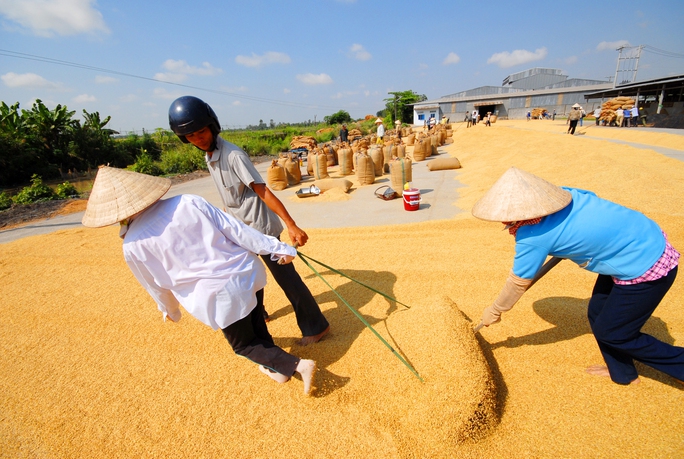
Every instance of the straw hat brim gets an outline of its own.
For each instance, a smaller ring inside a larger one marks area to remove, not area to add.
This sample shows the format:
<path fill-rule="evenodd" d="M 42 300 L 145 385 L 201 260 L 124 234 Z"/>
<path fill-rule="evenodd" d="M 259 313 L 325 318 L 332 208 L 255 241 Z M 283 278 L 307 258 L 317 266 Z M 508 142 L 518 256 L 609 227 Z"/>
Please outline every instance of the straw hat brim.
<path fill-rule="evenodd" d="M 570 204 L 572 197 L 569 192 L 530 173 L 511 166 L 494 184 L 490 189 L 474 206 L 472 210 L 473 216 L 486 221 L 507 222 L 526 220 L 545 216 L 557 212 Z"/>
<path fill-rule="evenodd" d="M 382 120 L 378 118 L 375 122 L 376 124 L 384 122 Z"/>
<path fill-rule="evenodd" d="M 162 178 L 111 167 L 102 166 L 97 173 L 82 221 L 83 226 L 94 228 L 108 226 L 126 219 L 145 209 L 155 203 L 167 192 L 171 185 L 171 181 L 167 178 Z"/>

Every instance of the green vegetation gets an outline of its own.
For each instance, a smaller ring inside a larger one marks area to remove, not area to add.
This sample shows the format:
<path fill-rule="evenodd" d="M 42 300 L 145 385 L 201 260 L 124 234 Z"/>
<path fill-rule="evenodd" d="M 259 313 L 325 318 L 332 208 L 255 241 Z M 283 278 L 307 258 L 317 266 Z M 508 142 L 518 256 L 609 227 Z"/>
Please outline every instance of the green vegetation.
<path fill-rule="evenodd" d="M 45 185 L 40 177 L 34 174 L 31 179 L 31 185 L 24 188 L 12 198 L 12 202 L 19 204 L 28 204 L 36 202 L 52 200 L 57 197 L 55 192 L 49 186 Z"/>
<path fill-rule="evenodd" d="M 344 124 L 353 121 L 349 113 L 343 110 L 341 110 L 336 113 L 332 115 L 324 117 L 324 122 L 327 124 Z"/>
<path fill-rule="evenodd" d="M 3 191 L 4 192 L 0 192 L 0 211 L 3 210 L 10 208 L 12 204 L 12 200 L 9 194 Z"/>
<path fill-rule="evenodd" d="M 413 107 L 409 105 L 427 100 L 426 95 L 420 95 L 411 90 L 407 91 L 397 92 L 389 92 L 393 97 L 386 99 L 386 109 L 381 112 L 378 112 L 378 116 L 383 117 L 386 124 L 388 120 L 393 127 L 395 122 L 398 119 L 403 122 L 412 122 L 413 118 Z"/>
<path fill-rule="evenodd" d="M 117 146 L 112 136 L 116 132 L 105 128 L 111 117 L 101 119 L 99 113 L 88 113 L 83 110 L 84 122 L 73 119 L 75 112 L 68 110 L 66 106 L 59 105 L 53 110 L 49 110 L 40 100 L 36 100 L 30 110 L 19 109 L 19 102 L 9 106 L 3 101 L 0 105 L 0 186 L 5 187 L 26 183 L 35 175 L 48 179 L 56 178 L 70 171 L 83 171 L 104 163 L 124 167 L 132 162 L 133 157 L 128 154 L 126 150 Z"/>
<path fill-rule="evenodd" d="M 68 182 L 63 182 L 65 183 L 58 184 L 55 189 L 55 193 L 58 199 L 66 199 L 78 197 L 80 196 L 79 192 L 76 189 L 72 184 Z"/>

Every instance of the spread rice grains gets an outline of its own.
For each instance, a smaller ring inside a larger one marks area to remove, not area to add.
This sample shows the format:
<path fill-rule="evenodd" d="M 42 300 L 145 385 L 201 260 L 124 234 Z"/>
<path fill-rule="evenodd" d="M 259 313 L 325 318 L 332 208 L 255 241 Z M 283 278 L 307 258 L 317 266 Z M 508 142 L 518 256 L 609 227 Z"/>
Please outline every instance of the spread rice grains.
<path fill-rule="evenodd" d="M 308 230 L 310 241 L 301 251 L 412 306 L 409 310 L 324 269 L 321 273 L 425 379 L 422 384 L 299 259 L 296 264 L 331 324 L 331 334 L 319 343 L 302 348 L 295 344 L 300 337 L 290 305 L 272 280 L 266 288 L 265 304 L 271 316 L 270 330 L 277 344 L 296 355 L 317 360 L 319 368 L 312 397 L 303 397 L 297 380 L 280 386 L 261 374 L 253 363 L 234 355 L 224 338 L 186 314 L 180 323 L 161 322 L 161 314 L 124 264 L 116 228 L 67 230 L 0 245 L 0 344 L 3 353 L 0 369 L 0 457 L 328 458 L 573 457 L 678 457 L 684 444 L 683 386 L 661 374 L 640 365 L 641 385 L 624 387 L 585 373 L 583 368 L 602 361 L 585 316 L 594 276 L 565 261 L 532 288 L 502 321 L 473 336 L 470 328 L 496 296 L 512 264 L 513 240 L 498 224 L 479 221 L 469 215 L 473 204 L 509 166 L 517 166 L 556 184 L 583 188 L 642 212 L 661 225 L 676 248 L 684 249 L 684 219 L 680 197 L 684 195 L 684 163 L 657 153 L 604 140 L 618 134 L 616 128 L 590 128 L 575 136 L 561 135 L 566 129 L 563 121 L 514 122 L 500 120 L 490 128 L 453 126 L 453 143 L 440 149 L 459 159 L 460 207 L 467 211 L 450 220 L 382 227 Z M 684 342 L 684 280 L 679 278 L 647 324 L 644 331 L 676 345 Z M 681 135 L 648 133 L 636 128 L 624 134 L 630 142 L 684 149 Z"/>

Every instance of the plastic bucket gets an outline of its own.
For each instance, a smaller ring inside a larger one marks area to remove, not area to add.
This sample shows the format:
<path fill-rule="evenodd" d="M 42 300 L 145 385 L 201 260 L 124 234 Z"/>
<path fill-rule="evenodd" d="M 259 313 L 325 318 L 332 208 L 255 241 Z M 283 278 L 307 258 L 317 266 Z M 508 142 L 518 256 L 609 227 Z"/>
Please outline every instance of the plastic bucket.
<path fill-rule="evenodd" d="M 421 202 L 420 190 L 415 188 L 411 188 L 403 191 L 404 209 L 407 211 L 414 211 L 418 210 Z"/>

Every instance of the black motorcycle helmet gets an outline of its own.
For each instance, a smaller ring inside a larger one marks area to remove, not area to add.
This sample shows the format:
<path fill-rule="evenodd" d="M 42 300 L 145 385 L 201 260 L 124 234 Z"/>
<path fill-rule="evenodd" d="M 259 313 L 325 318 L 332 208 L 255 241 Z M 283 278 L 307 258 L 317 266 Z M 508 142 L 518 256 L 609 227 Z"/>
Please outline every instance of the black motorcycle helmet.
<path fill-rule="evenodd" d="M 209 126 L 215 138 L 220 132 L 220 125 L 217 116 L 210 106 L 199 98 L 192 96 L 183 96 L 176 99 L 171 105 L 169 109 L 169 122 L 170 128 L 179 138 L 184 143 L 189 143 L 185 136 L 203 128 Z M 213 146 L 215 148 L 215 141 Z"/>

